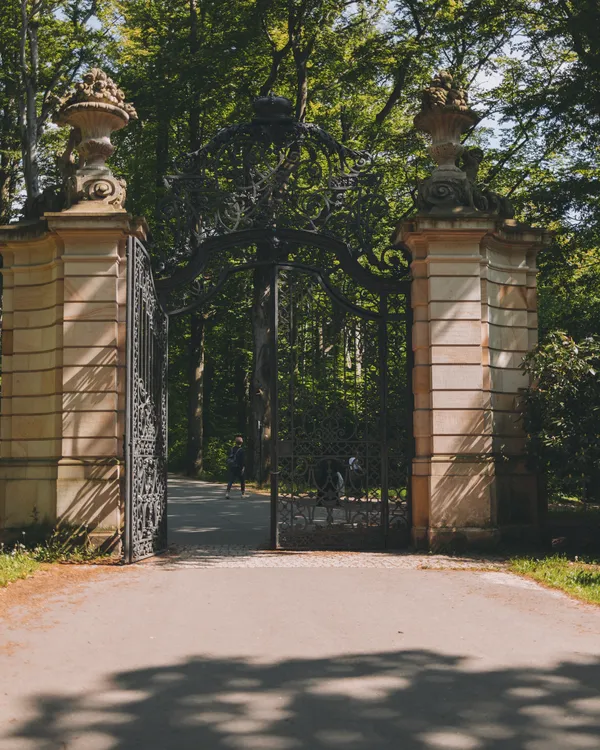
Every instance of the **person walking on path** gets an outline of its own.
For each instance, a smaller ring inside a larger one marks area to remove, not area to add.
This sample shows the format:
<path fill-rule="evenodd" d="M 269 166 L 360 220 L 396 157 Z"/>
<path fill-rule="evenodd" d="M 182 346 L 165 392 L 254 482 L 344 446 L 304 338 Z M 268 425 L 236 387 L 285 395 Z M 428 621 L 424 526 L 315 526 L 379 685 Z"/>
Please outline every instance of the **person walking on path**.
<path fill-rule="evenodd" d="M 235 443 L 231 448 L 227 457 L 228 479 L 228 483 L 226 493 L 226 499 L 229 499 L 232 485 L 239 482 L 241 490 L 241 497 L 245 498 L 245 458 L 243 444 L 243 439 L 240 435 L 235 438 Z"/>

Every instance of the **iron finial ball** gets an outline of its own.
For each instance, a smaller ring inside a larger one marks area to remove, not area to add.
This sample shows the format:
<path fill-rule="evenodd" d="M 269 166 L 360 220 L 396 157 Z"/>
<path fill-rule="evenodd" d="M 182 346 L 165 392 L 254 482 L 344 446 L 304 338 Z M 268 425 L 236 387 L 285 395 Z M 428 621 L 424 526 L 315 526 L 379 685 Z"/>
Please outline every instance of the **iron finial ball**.
<path fill-rule="evenodd" d="M 261 96 L 253 99 L 254 119 L 264 121 L 285 121 L 293 119 L 293 104 L 288 98 L 276 95 L 271 93 L 267 96 Z"/>

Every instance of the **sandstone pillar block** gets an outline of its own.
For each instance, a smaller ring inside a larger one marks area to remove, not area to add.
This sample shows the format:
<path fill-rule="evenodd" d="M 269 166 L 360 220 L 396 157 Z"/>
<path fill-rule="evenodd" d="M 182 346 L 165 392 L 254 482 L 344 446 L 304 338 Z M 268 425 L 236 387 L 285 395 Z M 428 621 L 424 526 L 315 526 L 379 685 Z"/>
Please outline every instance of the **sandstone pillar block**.
<path fill-rule="evenodd" d="M 537 521 L 537 479 L 525 468 L 524 441 L 519 406 L 519 391 L 529 384 L 520 363 L 536 341 L 535 259 L 544 234 L 511 220 L 499 221 L 489 217 L 449 217 L 419 216 L 402 226 L 399 237 L 412 251 L 414 370 L 413 374 L 415 455 L 412 475 L 413 521 L 413 540 L 417 546 L 490 545 L 513 526 L 535 528 Z"/>
<path fill-rule="evenodd" d="M 81 206 L 56 214 L 46 214 L 42 221 L 29 225 L 17 225 L 0 229 L 0 251 L 2 255 L 4 284 L 2 334 L 3 368 L 0 425 L 0 529 L 20 528 L 35 523 L 83 525 L 100 537 L 118 538 L 122 524 L 122 501 L 125 394 L 126 236 L 131 232 L 130 218 L 125 211 L 87 212 Z"/>

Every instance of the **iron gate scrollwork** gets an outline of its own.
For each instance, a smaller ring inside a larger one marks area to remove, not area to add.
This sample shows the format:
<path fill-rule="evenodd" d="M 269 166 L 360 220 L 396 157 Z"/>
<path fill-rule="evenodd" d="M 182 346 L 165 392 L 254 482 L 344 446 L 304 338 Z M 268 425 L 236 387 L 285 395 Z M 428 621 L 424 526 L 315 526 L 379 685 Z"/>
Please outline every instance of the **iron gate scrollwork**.
<path fill-rule="evenodd" d="M 133 237 L 128 240 L 127 265 L 127 365 L 125 450 L 126 472 L 126 516 L 124 546 L 126 561 L 133 562 L 163 551 L 167 545 L 167 377 L 168 317 L 157 296 L 150 259 L 141 242 Z"/>
<path fill-rule="evenodd" d="M 405 293 L 371 293 L 354 285 L 351 298 L 330 295 L 318 274 L 308 274 L 286 266 L 277 268 L 276 288 L 273 300 L 275 318 L 273 367 L 276 371 L 276 422 L 273 449 L 274 482 L 273 493 L 274 513 L 273 546 L 284 548 L 371 549 L 406 546 L 410 528 L 410 508 L 408 492 L 410 410 L 406 392 L 407 352 Z"/>

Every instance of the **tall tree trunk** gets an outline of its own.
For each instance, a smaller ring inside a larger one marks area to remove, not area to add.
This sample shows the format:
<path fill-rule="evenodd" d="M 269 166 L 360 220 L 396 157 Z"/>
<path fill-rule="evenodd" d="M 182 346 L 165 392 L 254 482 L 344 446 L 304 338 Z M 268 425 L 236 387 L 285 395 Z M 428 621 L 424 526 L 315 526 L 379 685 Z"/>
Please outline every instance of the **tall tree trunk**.
<path fill-rule="evenodd" d="M 190 84 L 190 100 L 189 127 L 190 151 L 194 151 L 198 149 L 200 145 L 200 111 L 198 93 L 196 83 L 197 79 L 196 76 L 192 76 Z M 198 27 L 198 4 L 197 0 L 189 0 L 189 17 L 190 23 L 189 46 L 191 62 L 193 67 L 196 61 L 199 48 Z"/>
<path fill-rule="evenodd" d="M 306 49 L 301 50 L 296 47 L 293 48 L 293 54 L 295 62 L 297 83 L 296 104 L 296 118 L 300 121 L 305 121 L 308 99 L 308 82 L 307 65 L 313 45 L 311 43 Z"/>
<path fill-rule="evenodd" d="M 0 224 L 8 224 L 11 218 L 11 209 L 13 197 L 11 187 L 11 170 L 8 158 L 3 155 L 0 158 Z"/>
<path fill-rule="evenodd" d="M 245 436 L 247 428 L 248 410 L 248 396 L 249 386 L 247 365 L 243 350 L 244 342 L 240 341 L 238 345 L 238 349 L 235 359 L 234 386 L 237 410 L 236 418 L 237 424 L 236 428 L 238 433 Z"/>
<path fill-rule="evenodd" d="M 291 46 L 291 42 L 288 42 L 281 50 L 277 50 L 273 45 L 272 54 L 271 66 L 267 77 L 259 90 L 259 96 L 266 96 L 270 94 L 277 80 L 279 74 L 279 70 L 282 62 L 288 53 Z"/>
<path fill-rule="evenodd" d="M 214 360 L 210 355 L 205 360 L 203 399 L 202 429 L 203 441 L 203 456 L 205 454 L 207 438 L 210 434 L 210 423 L 211 405 L 213 397 L 213 386 L 215 378 L 215 365 Z M 207 321 L 206 327 L 209 325 Z"/>
<path fill-rule="evenodd" d="M 13 116 L 13 108 L 17 102 L 10 97 L 4 103 L 0 128 L 0 224 L 8 224 L 12 216 L 12 209 L 16 186 L 16 174 L 18 166 L 15 158 L 11 153 L 19 148 L 18 131 L 18 119 Z"/>
<path fill-rule="evenodd" d="M 205 358 L 206 318 L 201 312 L 195 311 L 190 314 L 189 363 L 188 420 L 187 461 L 187 476 L 198 477 L 203 469 L 204 433 L 204 402 Z M 199 147 L 199 130 L 200 114 L 195 80 L 193 76 L 190 85 L 190 96 L 189 129 L 190 151 Z M 189 0 L 189 45 L 190 59 L 193 66 L 199 48 L 198 37 L 198 13 L 197 0 Z"/>
<path fill-rule="evenodd" d="M 187 458 L 186 474 L 192 477 L 197 477 L 203 470 L 203 431 L 205 356 L 205 345 L 206 323 L 205 316 L 198 312 L 192 312 L 190 318 L 189 359 L 188 423 Z"/>
<path fill-rule="evenodd" d="M 28 15 L 27 0 L 21 0 L 20 60 L 21 89 L 19 95 L 21 147 L 23 162 L 23 168 L 27 198 L 25 209 L 26 215 L 31 215 L 34 204 L 40 193 L 38 155 L 38 126 L 36 102 L 37 94 L 37 83 L 39 62 L 37 28 L 35 24 L 31 24 Z"/>
<path fill-rule="evenodd" d="M 157 125 L 155 147 L 155 175 L 156 197 L 156 214 L 160 216 L 160 205 L 163 194 L 163 180 L 169 164 L 169 149 L 170 121 L 169 103 L 165 98 L 162 103 L 157 112 Z"/>

